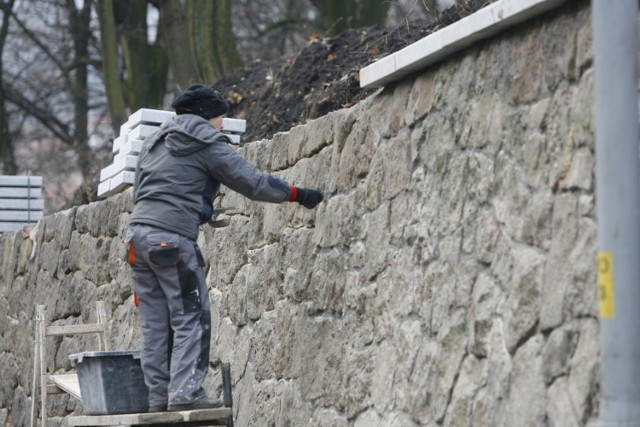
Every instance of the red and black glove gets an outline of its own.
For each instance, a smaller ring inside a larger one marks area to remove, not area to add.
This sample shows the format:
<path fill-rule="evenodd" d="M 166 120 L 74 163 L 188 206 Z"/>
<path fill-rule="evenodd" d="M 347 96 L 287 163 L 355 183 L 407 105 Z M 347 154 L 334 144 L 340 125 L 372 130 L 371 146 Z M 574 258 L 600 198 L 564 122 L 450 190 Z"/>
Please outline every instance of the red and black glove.
<path fill-rule="evenodd" d="M 316 190 L 312 189 L 298 188 L 294 186 L 291 186 L 291 192 L 289 200 L 291 202 L 297 202 L 303 206 L 308 209 L 312 209 L 316 207 L 323 199 L 323 194 Z"/>

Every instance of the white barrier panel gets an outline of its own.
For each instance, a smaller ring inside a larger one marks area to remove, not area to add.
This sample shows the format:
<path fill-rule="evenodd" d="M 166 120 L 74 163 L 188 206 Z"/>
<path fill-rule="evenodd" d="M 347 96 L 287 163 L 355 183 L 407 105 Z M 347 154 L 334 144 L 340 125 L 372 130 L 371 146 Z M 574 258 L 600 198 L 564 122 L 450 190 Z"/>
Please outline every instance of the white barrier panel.
<path fill-rule="evenodd" d="M 43 179 L 39 176 L 0 176 L 0 233 L 11 232 L 15 232 L 21 230 L 25 224 L 34 224 L 43 217 L 44 201 L 42 198 L 42 187 Z"/>

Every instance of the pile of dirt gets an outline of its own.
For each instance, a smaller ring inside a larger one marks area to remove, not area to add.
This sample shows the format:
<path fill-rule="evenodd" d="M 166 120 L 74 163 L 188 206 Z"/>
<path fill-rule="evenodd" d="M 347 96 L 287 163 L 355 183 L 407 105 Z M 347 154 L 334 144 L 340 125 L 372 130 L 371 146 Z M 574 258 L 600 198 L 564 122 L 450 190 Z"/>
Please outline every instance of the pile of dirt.
<path fill-rule="evenodd" d="M 229 116 L 246 120 L 248 125 L 243 140 L 247 142 L 271 138 L 275 133 L 284 131 L 335 110 L 351 106 L 373 93 L 376 89 L 360 89 L 359 70 L 377 60 L 401 49 L 433 32 L 458 20 L 481 7 L 477 5 L 464 9 L 453 7 L 444 12 L 439 20 L 430 24 L 415 22 L 393 28 L 375 27 L 347 31 L 333 38 L 314 37 L 297 55 L 284 57 L 269 61 L 257 61 L 216 82 L 213 86 L 225 94 L 230 104 Z"/>

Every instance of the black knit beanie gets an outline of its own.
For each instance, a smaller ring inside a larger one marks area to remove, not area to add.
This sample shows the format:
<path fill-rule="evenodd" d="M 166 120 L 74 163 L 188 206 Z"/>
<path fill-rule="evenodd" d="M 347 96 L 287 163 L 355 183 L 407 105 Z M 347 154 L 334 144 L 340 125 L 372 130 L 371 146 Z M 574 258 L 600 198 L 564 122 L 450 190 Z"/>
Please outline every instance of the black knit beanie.
<path fill-rule="evenodd" d="M 198 84 L 191 86 L 186 90 L 177 95 L 171 106 L 176 110 L 176 114 L 194 114 L 202 117 L 207 120 L 226 114 L 229 110 L 229 106 L 227 102 L 221 94 L 213 88 Z"/>

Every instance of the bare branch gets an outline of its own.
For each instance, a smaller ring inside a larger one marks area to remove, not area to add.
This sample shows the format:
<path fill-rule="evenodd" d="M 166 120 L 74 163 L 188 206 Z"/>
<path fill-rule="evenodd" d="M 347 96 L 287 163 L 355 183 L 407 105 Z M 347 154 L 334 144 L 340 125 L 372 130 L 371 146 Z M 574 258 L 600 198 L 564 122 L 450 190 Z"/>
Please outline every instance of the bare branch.
<path fill-rule="evenodd" d="M 70 86 L 71 82 L 69 76 L 69 68 L 62 63 L 51 51 L 33 31 L 31 31 L 21 19 L 14 15 L 13 18 L 20 28 L 25 34 L 34 44 L 40 48 L 42 52 L 46 55 L 48 59 L 52 61 L 57 67 L 61 71 L 66 83 Z"/>
<path fill-rule="evenodd" d="M 66 143 L 70 143 L 74 139 L 68 125 L 63 122 L 50 111 L 42 108 L 37 107 L 33 101 L 26 98 L 12 87 L 8 86 L 3 88 L 5 97 L 18 106 L 28 114 L 32 116 L 40 123 L 52 132 L 56 136 Z"/>

